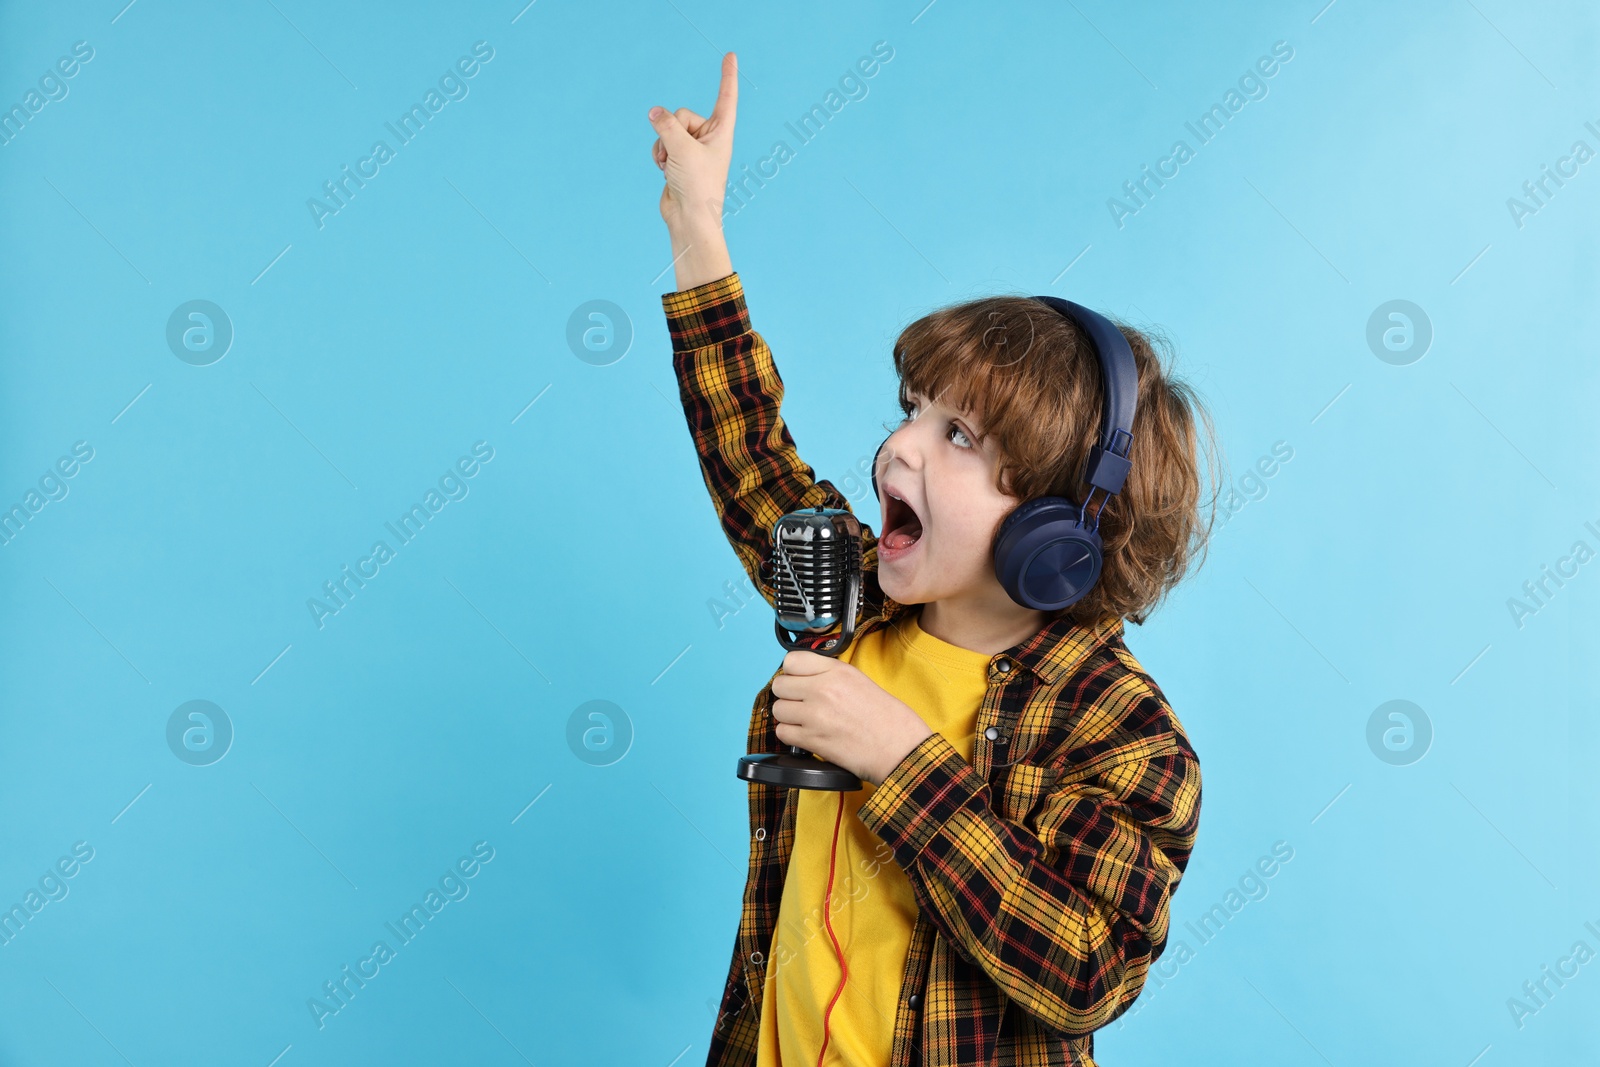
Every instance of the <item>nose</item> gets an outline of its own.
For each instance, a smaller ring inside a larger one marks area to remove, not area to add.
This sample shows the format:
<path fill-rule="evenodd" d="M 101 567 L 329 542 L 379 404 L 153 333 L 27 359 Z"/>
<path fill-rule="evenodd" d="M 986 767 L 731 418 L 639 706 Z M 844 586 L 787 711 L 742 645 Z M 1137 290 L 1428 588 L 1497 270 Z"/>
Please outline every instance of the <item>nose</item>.
<path fill-rule="evenodd" d="M 904 466 L 913 470 L 920 469 L 921 463 L 920 456 L 914 444 L 914 432 L 917 422 L 909 422 L 890 434 L 881 446 L 875 461 L 875 477 L 880 481 L 887 477 L 891 465 L 891 461 L 898 458 Z"/>

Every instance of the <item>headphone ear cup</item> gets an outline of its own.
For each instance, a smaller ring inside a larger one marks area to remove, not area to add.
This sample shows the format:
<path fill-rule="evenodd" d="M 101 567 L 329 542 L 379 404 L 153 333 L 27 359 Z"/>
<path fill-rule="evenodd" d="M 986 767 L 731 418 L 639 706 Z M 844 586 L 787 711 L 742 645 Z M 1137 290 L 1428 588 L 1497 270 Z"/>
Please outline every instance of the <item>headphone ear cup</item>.
<path fill-rule="evenodd" d="M 1011 598 L 1020 605 L 1036 610 L 1051 611 L 1071 606 L 1087 594 L 1099 577 L 1102 567 L 1102 543 L 1098 532 L 1082 527 L 1080 506 L 1065 497 L 1042 497 L 1023 503 L 1004 519 L 997 533 L 993 553 L 996 576 Z"/>

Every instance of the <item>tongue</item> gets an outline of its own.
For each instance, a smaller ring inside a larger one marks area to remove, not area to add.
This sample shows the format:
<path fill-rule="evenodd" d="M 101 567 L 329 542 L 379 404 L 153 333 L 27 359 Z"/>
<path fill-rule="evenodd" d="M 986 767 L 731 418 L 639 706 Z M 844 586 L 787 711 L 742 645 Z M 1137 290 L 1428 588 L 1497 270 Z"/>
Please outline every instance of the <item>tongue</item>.
<path fill-rule="evenodd" d="M 885 546 L 896 550 L 908 547 L 919 539 L 922 533 L 922 527 L 917 520 L 913 519 L 905 525 L 890 532 L 884 536 L 883 541 Z"/>

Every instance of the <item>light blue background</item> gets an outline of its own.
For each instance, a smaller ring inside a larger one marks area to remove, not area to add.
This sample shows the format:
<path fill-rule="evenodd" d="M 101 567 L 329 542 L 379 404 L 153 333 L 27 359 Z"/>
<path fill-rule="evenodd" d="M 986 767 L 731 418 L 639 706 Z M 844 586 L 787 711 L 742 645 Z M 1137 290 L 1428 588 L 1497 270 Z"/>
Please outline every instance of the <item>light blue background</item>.
<path fill-rule="evenodd" d="M 1281 440 L 1294 454 L 1217 532 L 1206 564 L 1128 643 L 1169 696 L 1204 762 L 1199 845 L 1173 905 L 1174 939 L 1279 840 L 1295 855 L 1215 938 L 1096 1037 L 1101 1063 L 1512 1065 L 1600 1061 L 1600 962 L 1591 962 L 1519 1029 L 1506 1002 L 1600 923 L 1596 781 L 1600 563 L 1590 562 L 1519 628 L 1505 602 L 1600 524 L 1593 428 L 1598 162 L 1591 162 L 1519 229 L 1505 203 L 1600 121 L 1595 13 L 1578 2 L 1110 4 L 840 4 L 789 11 L 689 0 L 611 5 L 98 2 L 0 6 L 0 103 L 9 108 L 80 39 L 95 56 L 0 154 L 0 504 L 9 509 L 79 439 L 95 456 L 0 554 L 0 904 L 10 906 L 79 840 L 96 854 L 0 953 L 0 1064 L 701 1063 L 731 949 L 748 845 L 744 786 L 734 776 L 752 698 L 781 657 L 762 603 L 717 623 L 708 603 L 741 574 L 708 503 L 676 393 L 659 295 L 673 289 L 647 107 L 711 108 L 721 49 L 742 61 L 736 171 L 787 139 L 796 156 L 726 224 L 734 262 L 789 388 L 784 410 L 806 460 L 879 518 L 853 468 L 869 459 L 895 409 L 890 346 L 899 329 L 937 306 L 990 292 L 1057 293 L 1166 332 L 1215 416 L 1233 485 Z M 320 630 L 305 605 L 479 440 L 496 451 L 457 499 Z M 321 230 L 305 204 L 480 39 L 495 58 Z M 1105 206 L 1253 64 L 1281 39 L 1294 59 L 1123 228 Z M 496 857 L 320 1031 L 306 1005 L 479 840 Z M 219 363 L 191 367 L 166 347 L 167 317 L 192 298 L 223 306 L 237 334 Z M 237 733 L 221 762 L 189 767 L 166 746 L 167 717 L 193 698 L 220 704 Z M 1424 759 L 1392 767 L 1367 747 L 1366 720 L 1388 699 L 1416 701 L 1435 731 Z M 1435 334 L 1421 361 L 1394 367 L 1367 348 L 1367 317 L 1391 298 L 1420 304 Z M 568 317 L 595 298 L 623 307 L 636 334 L 625 357 L 596 367 L 568 348 Z M 619 704 L 635 734 L 623 759 L 593 767 L 568 748 L 567 719 L 590 699 Z M 809 145 L 785 130 L 880 40 L 895 54 Z"/>

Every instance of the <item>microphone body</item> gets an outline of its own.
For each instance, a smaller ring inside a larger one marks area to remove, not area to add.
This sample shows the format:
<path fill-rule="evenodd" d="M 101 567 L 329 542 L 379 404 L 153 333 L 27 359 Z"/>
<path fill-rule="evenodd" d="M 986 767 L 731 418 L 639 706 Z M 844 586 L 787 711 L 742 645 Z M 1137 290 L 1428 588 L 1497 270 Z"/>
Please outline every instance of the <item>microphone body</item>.
<path fill-rule="evenodd" d="M 862 581 L 860 522 L 848 510 L 818 507 L 787 513 L 774 526 L 766 576 L 775 589 L 775 635 L 786 650 L 805 650 L 836 658 L 848 648 L 854 636 Z M 860 777 L 840 766 L 817 758 L 795 745 L 787 754 L 755 753 L 740 758 L 737 774 L 741 779 L 794 788 L 852 791 L 861 788 Z"/>
<path fill-rule="evenodd" d="M 862 580 L 859 521 L 848 511 L 820 507 L 786 514 L 774 527 L 769 572 L 775 590 L 776 612 L 775 629 L 779 642 L 787 649 L 800 648 L 836 657 L 848 647 L 854 634 Z M 823 637 L 836 627 L 842 628 L 837 635 Z"/>

